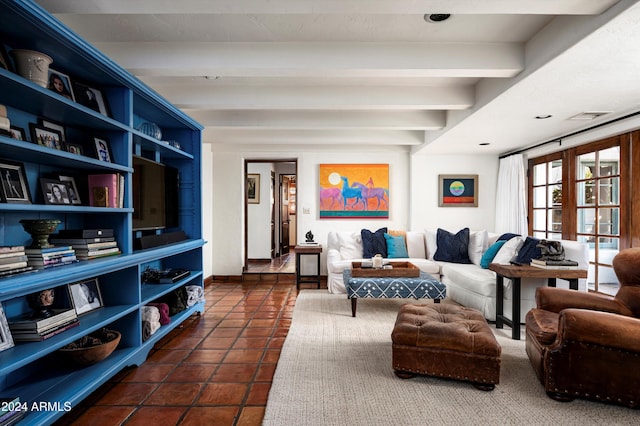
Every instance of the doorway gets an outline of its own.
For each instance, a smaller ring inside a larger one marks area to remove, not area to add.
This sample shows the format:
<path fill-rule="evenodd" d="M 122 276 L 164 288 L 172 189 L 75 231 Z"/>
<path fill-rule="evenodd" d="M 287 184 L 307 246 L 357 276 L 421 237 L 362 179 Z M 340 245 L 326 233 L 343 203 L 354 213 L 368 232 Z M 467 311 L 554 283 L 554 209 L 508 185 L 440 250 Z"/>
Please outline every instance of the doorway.
<path fill-rule="evenodd" d="M 297 241 L 297 224 L 296 220 L 298 189 L 296 184 L 297 172 L 297 159 L 282 159 L 270 160 L 245 160 L 245 257 L 243 272 L 291 273 L 295 271 L 294 256 L 292 250 Z"/>

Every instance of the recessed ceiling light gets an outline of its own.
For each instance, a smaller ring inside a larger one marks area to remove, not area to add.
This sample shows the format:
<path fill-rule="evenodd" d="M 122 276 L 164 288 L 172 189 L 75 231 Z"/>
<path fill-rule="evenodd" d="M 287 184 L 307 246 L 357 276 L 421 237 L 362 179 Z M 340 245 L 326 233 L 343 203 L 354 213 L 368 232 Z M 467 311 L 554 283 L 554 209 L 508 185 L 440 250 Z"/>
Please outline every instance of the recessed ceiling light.
<path fill-rule="evenodd" d="M 547 119 L 552 117 L 552 115 L 550 114 L 541 114 L 543 115 L 539 115 L 535 116 L 535 119 Z"/>
<path fill-rule="evenodd" d="M 479 143 L 480 146 L 487 146 L 491 144 L 489 142 L 485 142 L 483 143 Z"/>
<path fill-rule="evenodd" d="M 426 22 L 433 23 L 439 23 L 445 21 L 449 19 L 451 15 L 449 14 L 425 14 L 423 18 Z"/>
<path fill-rule="evenodd" d="M 576 115 L 569 118 L 569 120 L 592 120 L 607 114 L 611 114 L 611 111 L 588 111 Z"/>

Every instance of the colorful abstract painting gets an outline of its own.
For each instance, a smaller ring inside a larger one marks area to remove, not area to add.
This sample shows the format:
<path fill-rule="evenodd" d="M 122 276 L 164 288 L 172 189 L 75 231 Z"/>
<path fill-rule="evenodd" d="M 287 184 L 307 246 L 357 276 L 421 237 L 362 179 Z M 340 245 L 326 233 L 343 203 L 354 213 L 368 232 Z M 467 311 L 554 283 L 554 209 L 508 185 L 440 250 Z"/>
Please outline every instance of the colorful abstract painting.
<path fill-rule="evenodd" d="M 439 207 L 478 207 L 478 175 L 439 175 Z"/>
<path fill-rule="evenodd" d="M 389 164 L 321 164 L 319 172 L 320 190 L 319 196 L 320 206 L 320 218 L 389 218 Z"/>

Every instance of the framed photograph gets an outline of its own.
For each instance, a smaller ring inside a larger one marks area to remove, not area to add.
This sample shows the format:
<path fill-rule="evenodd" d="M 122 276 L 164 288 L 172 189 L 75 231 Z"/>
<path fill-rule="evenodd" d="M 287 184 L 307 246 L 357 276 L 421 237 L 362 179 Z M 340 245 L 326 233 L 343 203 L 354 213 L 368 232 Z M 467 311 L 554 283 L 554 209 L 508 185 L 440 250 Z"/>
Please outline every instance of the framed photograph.
<path fill-rule="evenodd" d="M 80 82 L 74 82 L 73 85 L 74 93 L 76 102 L 77 102 L 85 106 L 106 116 L 110 116 L 109 108 L 106 97 L 101 90 Z"/>
<path fill-rule="evenodd" d="M 60 132 L 56 130 L 46 128 L 41 125 L 38 125 L 33 123 L 29 123 L 31 134 L 32 139 L 32 143 L 36 143 L 36 144 L 59 150 L 62 150 L 62 136 Z"/>
<path fill-rule="evenodd" d="M 70 284 L 68 284 L 69 295 L 77 314 L 79 315 L 87 313 L 103 307 L 103 303 L 98 282 L 98 278 L 93 278 L 88 280 Z"/>
<path fill-rule="evenodd" d="M 478 207 L 478 175 L 439 175 L 439 207 Z"/>
<path fill-rule="evenodd" d="M 96 156 L 99 160 L 107 162 L 111 162 L 111 157 L 110 148 L 107 140 L 102 138 L 94 137 L 94 143 Z"/>
<path fill-rule="evenodd" d="M 16 126 L 10 126 L 10 133 L 12 138 L 18 140 L 22 141 L 26 141 L 26 135 L 25 130 L 21 128 Z"/>
<path fill-rule="evenodd" d="M 64 143 L 64 147 L 66 151 L 75 154 L 79 155 L 83 155 L 84 154 L 82 145 L 70 143 Z"/>
<path fill-rule="evenodd" d="M 26 204 L 31 204 L 31 197 L 25 171 L 24 165 L 21 163 L 12 162 L 4 160 L 0 160 L 0 199 L 3 203 Z"/>
<path fill-rule="evenodd" d="M 60 132 L 61 136 L 61 141 L 64 142 L 66 141 L 66 136 L 65 127 L 61 124 L 47 119 L 41 118 L 40 117 L 39 122 L 39 123 L 42 127 Z"/>
<path fill-rule="evenodd" d="M 248 174 L 247 178 L 246 191 L 247 200 L 249 204 L 260 204 L 260 174 Z"/>
<path fill-rule="evenodd" d="M 75 99 L 71 83 L 69 76 L 53 69 L 49 68 L 48 73 L 49 77 L 48 82 L 48 88 L 59 95 L 71 100 L 75 101 Z"/>
<path fill-rule="evenodd" d="M 75 204 L 77 205 L 82 204 L 79 193 L 74 177 L 68 176 L 62 176 L 58 176 L 60 181 L 66 183 L 68 194 L 71 204 Z"/>
<path fill-rule="evenodd" d="M 41 187 L 44 197 L 45 204 L 52 205 L 68 205 L 72 204 L 69 193 L 69 189 L 66 183 L 60 180 L 56 180 L 43 178 L 40 178 Z"/>
<path fill-rule="evenodd" d="M 0 302 L 0 351 L 8 349 L 14 346 L 14 342 L 9 328 L 5 313 Z"/>

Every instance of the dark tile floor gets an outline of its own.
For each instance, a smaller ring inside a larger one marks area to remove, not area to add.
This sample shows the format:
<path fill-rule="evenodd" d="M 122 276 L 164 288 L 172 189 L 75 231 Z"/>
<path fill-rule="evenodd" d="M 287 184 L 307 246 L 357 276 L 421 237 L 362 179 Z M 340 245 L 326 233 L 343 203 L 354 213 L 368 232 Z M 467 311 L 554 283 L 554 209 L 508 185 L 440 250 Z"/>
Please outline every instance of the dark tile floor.
<path fill-rule="evenodd" d="M 146 362 L 139 367 L 126 369 L 96 391 L 59 421 L 56 425 L 89 425 L 96 426 L 119 425 L 260 425 L 263 418 L 268 394 L 281 349 L 288 331 L 297 293 L 294 282 L 286 283 L 252 281 L 240 283 L 214 283 L 205 288 L 206 308 L 205 314 L 192 316 L 158 343 L 151 352 Z"/>
<path fill-rule="evenodd" d="M 295 274 L 295 254 L 289 253 L 275 258 L 270 261 L 248 261 L 246 273 L 288 273 Z"/>

